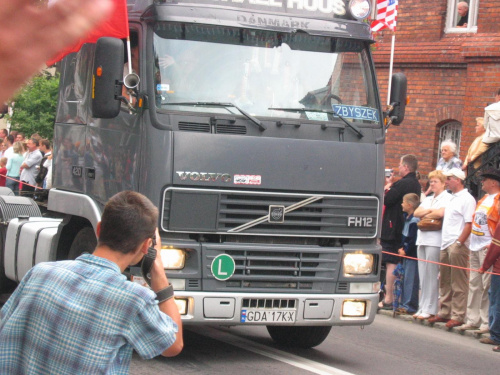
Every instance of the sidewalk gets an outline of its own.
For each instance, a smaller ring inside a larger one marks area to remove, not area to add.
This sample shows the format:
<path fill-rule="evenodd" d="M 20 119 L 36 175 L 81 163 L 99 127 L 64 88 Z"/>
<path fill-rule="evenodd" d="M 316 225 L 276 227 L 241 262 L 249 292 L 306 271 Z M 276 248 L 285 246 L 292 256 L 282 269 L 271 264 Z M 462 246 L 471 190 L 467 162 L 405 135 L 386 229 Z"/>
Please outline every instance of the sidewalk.
<path fill-rule="evenodd" d="M 429 328 L 433 328 L 458 334 L 473 337 L 479 340 L 480 338 L 485 337 L 490 337 L 489 334 L 480 334 L 473 330 L 462 331 L 457 329 L 457 327 L 450 329 L 445 326 L 445 323 L 439 323 L 429 324 L 428 320 L 421 321 L 423 320 L 413 319 L 412 315 L 396 314 L 395 313 L 394 318 L 410 322 L 414 324 L 425 326 Z M 393 310 L 385 310 L 379 309 L 377 314 L 385 315 L 393 318 Z"/>

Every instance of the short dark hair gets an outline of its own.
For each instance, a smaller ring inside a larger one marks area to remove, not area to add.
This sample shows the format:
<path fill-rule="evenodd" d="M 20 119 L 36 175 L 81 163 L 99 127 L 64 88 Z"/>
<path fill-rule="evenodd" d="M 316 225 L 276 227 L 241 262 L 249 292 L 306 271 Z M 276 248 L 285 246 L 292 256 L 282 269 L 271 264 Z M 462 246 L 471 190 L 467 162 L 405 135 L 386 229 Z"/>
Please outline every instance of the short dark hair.
<path fill-rule="evenodd" d="M 30 138 L 30 139 L 38 148 L 39 144 L 39 139 L 35 137 Z"/>
<path fill-rule="evenodd" d="M 40 141 L 40 145 L 43 145 L 48 149 L 52 148 L 50 146 L 50 141 L 47 139 L 41 139 Z"/>
<path fill-rule="evenodd" d="M 14 136 L 11 134 L 6 137 L 11 145 L 12 144 L 14 143 Z"/>
<path fill-rule="evenodd" d="M 418 168 L 418 160 L 416 156 L 412 154 L 408 154 L 403 156 L 402 155 L 401 162 L 402 164 L 407 166 L 411 173 L 412 172 L 416 172 L 416 171 Z"/>
<path fill-rule="evenodd" d="M 107 246 L 111 249 L 126 254 L 133 252 L 145 240 L 154 236 L 157 225 L 158 217 L 158 210 L 148 198 L 139 193 L 131 191 L 124 191 L 114 195 L 107 203 L 102 214 L 100 234 L 98 241 L 98 246 Z"/>

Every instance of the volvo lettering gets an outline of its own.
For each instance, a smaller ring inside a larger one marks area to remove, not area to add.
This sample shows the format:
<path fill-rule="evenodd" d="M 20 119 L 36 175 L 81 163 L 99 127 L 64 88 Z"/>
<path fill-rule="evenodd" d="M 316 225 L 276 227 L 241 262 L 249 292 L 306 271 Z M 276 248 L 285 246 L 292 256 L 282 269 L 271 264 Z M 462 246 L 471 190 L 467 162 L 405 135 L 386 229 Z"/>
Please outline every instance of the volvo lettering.
<path fill-rule="evenodd" d="M 214 182 L 219 180 L 225 182 L 231 182 L 231 175 L 224 173 L 216 173 L 194 172 L 188 172 L 178 171 L 176 172 L 180 179 L 184 181 L 188 178 L 193 181 L 212 181 Z"/>

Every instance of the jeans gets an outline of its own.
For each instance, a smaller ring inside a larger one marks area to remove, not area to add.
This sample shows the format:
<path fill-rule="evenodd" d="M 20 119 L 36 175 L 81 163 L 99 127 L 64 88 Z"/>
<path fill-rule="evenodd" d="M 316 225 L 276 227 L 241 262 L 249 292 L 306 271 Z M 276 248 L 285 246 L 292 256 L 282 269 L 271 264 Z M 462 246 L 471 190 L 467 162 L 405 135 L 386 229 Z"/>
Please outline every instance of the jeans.
<path fill-rule="evenodd" d="M 406 309 L 409 313 L 413 313 L 418 310 L 419 300 L 419 282 L 418 265 L 418 261 L 411 259 L 406 259 L 406 257 L 403 261 L 403 266 L 405 271 L 404 276 L 403 282 L 403 286 L 401 298 L 401 306 Z"/>
<path fill-rule="evenodd" d="M 490 303 L 489 312 L 489 323 L 490 335 L 491 339 L 499 343 L 500 343 L 500 276 L 496 275 L 491 275 L 491 282 L 489 294 Z"/>
<path fill-rule="evenodd" d="M 14 193 L 15 195 L 19 195 L 19 182 L 11 179 L 7 179 L 6 182 L 6 187 L 10 188 Z M 11 177 L 17 180 L 19 180 L 19 176 L 17 177 Z"/>

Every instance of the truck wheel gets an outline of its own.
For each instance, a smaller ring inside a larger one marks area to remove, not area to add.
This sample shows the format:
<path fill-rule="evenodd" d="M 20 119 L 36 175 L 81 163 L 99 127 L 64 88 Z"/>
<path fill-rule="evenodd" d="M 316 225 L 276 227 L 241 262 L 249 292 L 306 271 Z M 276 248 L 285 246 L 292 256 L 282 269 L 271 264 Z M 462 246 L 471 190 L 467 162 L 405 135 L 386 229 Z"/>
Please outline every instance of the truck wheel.
<path fill-rule="evenodd" d="M 277 344 L 288 347 L 307 348 L 312 348 L 322 343 L 328 335 L 332 327 L 330 326 L 267 326 L 267 329 L 271 337 Z"/>
<path fill-rule="evenodd" d="M 97 244 L 97 240 L 96 236 L 92 227 L 84 227 L 78 232 L 73 241 L 70 248 L 68 255 L 68 260 L 73 260 L 85 252 L 90 253 L 94 251 Z"/>

